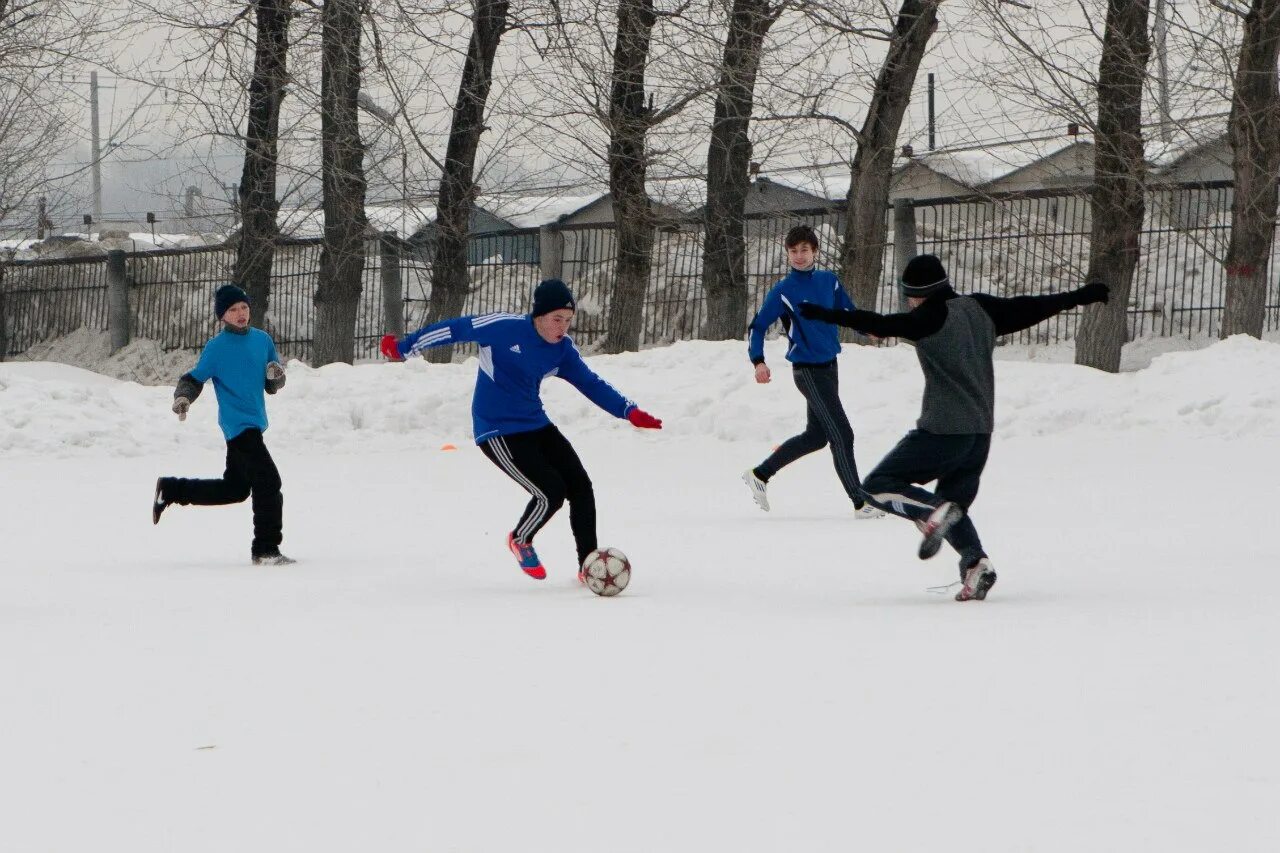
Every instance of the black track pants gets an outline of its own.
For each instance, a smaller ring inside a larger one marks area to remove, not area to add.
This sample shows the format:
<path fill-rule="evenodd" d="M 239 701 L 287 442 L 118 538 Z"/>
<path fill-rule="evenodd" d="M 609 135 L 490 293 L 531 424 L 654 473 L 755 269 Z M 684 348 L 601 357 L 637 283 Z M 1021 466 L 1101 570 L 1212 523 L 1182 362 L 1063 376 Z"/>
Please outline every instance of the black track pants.
<path fill-rule="evenodd" d="M 162 478 L 161 491 L 164 500 L 181 505 L 221 505 L 241 502 L 252 496 L 254 535 L 251 550 L 253 556 L 276 553 L 282 540 L 282 508 L 281 479 L 274 462 L 265 445 L 261 431 L 249 428 L 227 442 L 226 466 L 222 479 L 194 479 L 170 477 Z"/>
<path fill-rule="evenodd" d="M 754 470 L 756 475 L 766 482 L 782 468 L 804 456 L 830 446 L 836 472 L 845 491 L 857 508 L 862 506 L 864 497 L 854 456 L 854 432 L 842 407 L 839 396 L 837 364 L 833 363 L 825 365 L 794 365 L 793 378 L 797 387 L 807 402 L 807 418 L 805 430 L 800 434 L 788 439 Z"/>
<path fill-rule="evenodd" d="M 589 553 L 597 548 L 596 519 L 594 495 L 591 481 L 571 444 L 553 424 L 537 430 L 495 437 L 480 444 L 480 449 L 491 461 L 533 496 L 513 531 L 516 541 L 527 544 L 561 507 L 567 498 L 570 508 L 570 523 L 576 546 L 579 566 Z"/>
<path fill-rule="evenodd" d="M 991 439 L 990 434 L 962 434 L 944 435 L 916 429 L 908 433 L 868 475 L 864 484 L 868 497 L 874 505 L 893 514 L 919 521 L 927 518 L 934 508 L 945 501 L 955 502 L 966 511 L 964 518 L 953 527 L 946 538 L 961 557 L 961 569 L 971 566 L 986 554 L 968 511 L 978 495 L 981 476 L 989 455 Z M 936 490 L 931 493 L 918 485 L 937 480 Z"/>

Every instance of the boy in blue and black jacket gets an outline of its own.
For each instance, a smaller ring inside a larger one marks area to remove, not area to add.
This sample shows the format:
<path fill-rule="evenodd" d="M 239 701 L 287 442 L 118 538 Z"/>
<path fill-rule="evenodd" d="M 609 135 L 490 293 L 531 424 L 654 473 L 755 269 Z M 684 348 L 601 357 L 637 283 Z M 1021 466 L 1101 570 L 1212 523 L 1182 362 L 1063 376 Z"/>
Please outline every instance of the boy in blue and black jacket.
<path fill-rule="evenodd" d="M 272 339 L 266 332 L 250 326 L 250 307 L 247 294 L 238 286 L 227 284 L 217 290 L 214 300 L 214 313 L 223 323 L 223 329 L 206 344 L 194 369 L 178 379 L 171 410 L 183 421 L 192 402 L 199 396 L 206 381 L 213 380 L 218 406 L 218 421 L 227 443 L 226 467 L 222 479 L 195 479 L 162 477 L 157 480 L 153 506 L 153 523 L 157 523 L 167 505 L 219 505 L 242 502 L 252 495 L 254 536 L 251 547 L 251 561 L 257 565 L 283 565 L 295 562 L 278 551 L 282 538 L 282 500 L 280 476 L 262 437 L 268 426 L 264 393 L 274 394 L 285 385 L 285 372 Z"/>
<path fill-rule="evenodd" d="M 780 469 L 802 457 L 830 445 L 837 475 L 855 508 L 855 518 L 879 518 L 885 513 L 865 502 L 854 457 L 854 433 L 839 399 L 837 356 L 841 350 L 837 328 L 826 321 L 807 319 L 798 313 L 799 304 L 807 302 L 839 310 L 853 310 L 855 306 L 834 273 L 815 268 L 819 239 L 811 227 L 799 224 L 786 234 L 785 244 L 791 269 L 786 277 L 772 287 L 749 327 L 749 354 L 758 384 L 771 382 L 771 372 L 763 357 L 764 336 L 771 325 L 780 319 L 789 342 L 785 358 L 792 363 L 794 382 L 808 404 L 806 430 L 782 443 L 765 461 L 742 475 L 759 507 L 768 512 L 767 483 Z"/>
<path fill-rule="evenodd" d="M 570 524 L 576 544 L 579 581 L 585 580 L 581 567 L 587 556 L 598 547 L 593 485 L 571 443 L 548 418 L 539 395 L 542 380 L 555 375 L 569 382 L 602 410 L 639 428 L 661 429 L 661 421 L 637 407 L 587 366 L 567 332 L 577 309 L 573 294 L 562 280 L 548 278 L 535 287 L 530 314 L 500 313 L 460 317 L 432 324 L 398 340 L 390 334 L 382 338 L 381 353 L 395 362 L 428 348 L 463 342 L 479 343 L 479 370 L 472 401 L 474 439 L 485 456 L 532 496 L 506 544 L 527 576 L 543 580 L 547 573 L 532 545 L 533 538 L 567 500 L 570 507 Z"/>

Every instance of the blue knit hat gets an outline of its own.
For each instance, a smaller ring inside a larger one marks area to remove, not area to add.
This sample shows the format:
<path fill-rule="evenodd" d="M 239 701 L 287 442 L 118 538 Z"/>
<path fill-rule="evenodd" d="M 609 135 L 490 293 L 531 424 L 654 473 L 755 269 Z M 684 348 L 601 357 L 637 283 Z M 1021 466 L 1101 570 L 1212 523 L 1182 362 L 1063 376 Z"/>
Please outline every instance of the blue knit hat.
<path fill-rule="evenodd" d="M 537 317 L 561 309 L 577 310 L 574 296 L 566 283 L 559 279 L 546 279 L 539 283 L 534 290 L 531 315 Z"/>
<path fill-rule="evenodd" d="M 225 284 L 216 291 L 214 298 L 214 310 L 216 318 L 221 319 L 228 309 L 240 302 L 250 303 L 249 297 L 243 289 L 233 284 Z"/>

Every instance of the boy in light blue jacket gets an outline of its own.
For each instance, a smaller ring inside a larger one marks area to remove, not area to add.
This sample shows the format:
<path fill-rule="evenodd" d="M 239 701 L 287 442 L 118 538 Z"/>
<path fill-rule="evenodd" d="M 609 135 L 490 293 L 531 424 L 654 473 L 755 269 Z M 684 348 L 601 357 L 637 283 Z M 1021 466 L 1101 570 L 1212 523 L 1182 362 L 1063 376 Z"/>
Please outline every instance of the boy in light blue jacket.
<path fill-rule="evenodd" d="M 285 565 L 295 562 L 278 551 L 282 538 L 282 509 L 281 478 L 262 437 L 268 426 L 264 393 L 274 394 L 285 385 L 285 373 L 272 338 L 263 330 L 251 327 L 249 298 L 242 289 L 229 283 L 215 291 L 214 314 L 223 322 L 223 329 L 206 344 L 194 369 L 178 379 L 172 410 L 182 421 L 206 382 L 212 379 L 218 404 L 218 421 L 227 443 L 226 466 L 221 479 L 197 479 L 162 477 L 157 480 L 152 512 L 154 524 L 169 505 L 220 505 L 241 502 L 252 496 L 254 533 L 250 558 L 255 565 Z"/>
<path fill-rule="evenodd" d="M 807 225 L 797 225 L 784 238 L 790 267 L 788 275 L 771 288 L 749 327 L 749 356 L 754 366 L 756 383 L 764 384 L 771 381 L 771 371 L 765 362 L 763 347 L 766 332 L 773 323 L 780 320 L 789 342 L 785 358 L 792 363 L 794 382 L 807 403 L 807 423 L 803 432 L 786 440 L 761 464 L 744 472 L 742 477 L 760 508 L 768 512 L 767 483 L 780 469 L 804 456 L 830 445 L 837 476 L 855 508 L 855 519 L 880 518 L 885 514 L 865 501 L 854 457 L 854 433 L 839 399 L 837 355 L 842 351 L 836 326 L 802 317 L 798 311 L 800 303 L 807 302 L 838 310 L 854 311 L 853 303 L 834 273 L 815 268 L 819 242 L 816 232 Z"/>

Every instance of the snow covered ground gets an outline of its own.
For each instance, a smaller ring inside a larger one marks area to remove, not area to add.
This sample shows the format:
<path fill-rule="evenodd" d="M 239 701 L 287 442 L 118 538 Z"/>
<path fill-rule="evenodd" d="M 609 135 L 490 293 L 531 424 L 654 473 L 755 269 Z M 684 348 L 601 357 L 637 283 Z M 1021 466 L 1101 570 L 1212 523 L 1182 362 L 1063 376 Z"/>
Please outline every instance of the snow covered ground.
<path fill-rule="evenodd" d="M 1237 338 L 1201 350 L 1156 356 L 1145 369 L 1113 376 L 1046 359 L 997 361 L 998 429 L 974 517 L 1001 577 L 988 602 L 961 604 L 926 590 L 956 578 L 953 554 L 919 563 L 914 528 L 898 519 L 854 523 L 825 452 L 788 468 L 771 484 L 772 513 L 759 512 L 736 477 L 802 424 L 802 402 L 783 369 L 769 386 L 755 386 L 740 344 L 691 343 L 591 361 L 595 369 L 667 424 L 656 434 L 608 418 L 561 381 L 544 384 L 549 412 L 578 447 L 596 484 L 602 542 L 626 550 L 636 567 L 631 587 L 616 599 L 598 599 L 575 584 L 567 517 L 558 516 L 537 541 L 551 576 L 541 584 L 521 576 L 503 545 L 525 497 L 470 444 L 468 407 L 475 364 L 291 367 L 288 387 L 270 402 L 269 444 L 284 475 L 287 569 L 248 566 L 249 507 L 173 508 L 152 528 L 148 500 L 158 474 L 217 475 L 223 459 L 211 389 L 182 425 L 168 412 L 169 388 L 140 386 L 50 362 L 0 364 L 0 849 L 18 851 L 645 851 L 1273 851 L 1280 848 L 1280 708 L 1278 554 L 1272 533 L 1280 470 L 1280 345 Z M 859 464 L 867 471 L 915 420 L 921 381 L 910 348 L 848 350 L 842 358 L 842 394 L 857 431 Z"/>

